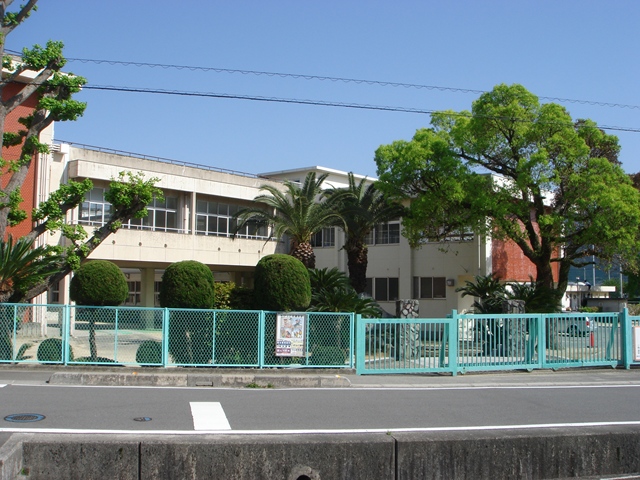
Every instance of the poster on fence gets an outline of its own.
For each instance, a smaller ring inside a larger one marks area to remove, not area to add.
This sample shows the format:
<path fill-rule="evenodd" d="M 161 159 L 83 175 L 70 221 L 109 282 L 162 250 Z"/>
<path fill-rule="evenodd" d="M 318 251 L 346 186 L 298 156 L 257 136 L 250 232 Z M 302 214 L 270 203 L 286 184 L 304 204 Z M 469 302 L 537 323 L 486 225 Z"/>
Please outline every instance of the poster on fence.
<path fill-rule="evenodd" d="M 634 327 L 633 328 L 633 343 L 634 361 L 640 361 L 640 327 L 636 326 Z"/>
<path fill-rule="evenodd" d="M 304 313 L 278 313 L 276 319 L 276 356 L 305 357 L 305 347 L 306 325 L 307 315 Z"/>

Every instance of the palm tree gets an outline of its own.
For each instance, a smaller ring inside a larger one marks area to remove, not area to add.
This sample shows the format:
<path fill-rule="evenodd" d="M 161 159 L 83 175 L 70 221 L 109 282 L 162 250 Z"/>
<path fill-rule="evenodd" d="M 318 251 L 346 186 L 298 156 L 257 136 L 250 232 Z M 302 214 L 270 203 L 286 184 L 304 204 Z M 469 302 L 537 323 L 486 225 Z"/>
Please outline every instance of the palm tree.
<path fill-rule="evenodd" d="M 315 268 L 315 255 L 310 242 L 313 235 L 323 228 L 337 224 L 341 221 L 336 205 L 340 200 L 340 195 L 325 199 L 321 198 L 322 194 L 322 184 L 328 175 L 327 173 L 316 178 L 316 172 L 309 172 L 301 188 L 296 182 L 284 181 L 285 191 L 271 185 L 264 185 L 259 188 L 269 193 L 255 197 L 254 201 L 264 205 L 269 208 L 250 207 L 240 210 L 235 216 L 238 222 L 236 232 L 243 228 L 248 223 L 252 222 L 272 227 L 271 236 L 279 239 L 286 235 L 290 236 L 290 250 L 289 254 L 298 259 L 308 268 Z"/>
<path fill-rule="evenodd" d="M 376 225 L 393 219 L 402 216 L 404 210 L 402 206 L 388 201 L 373 183 L 367 184 L 365 177 L 357 184 L 351 171 L 348 175 L 349 187 L 331 190 L 326 192 L 328 198 L 340 195 L 340 213 L 343 220 L 341 227 L 345 231 L 346 239 L 344 247 L 347 253 L 349 276 L 352 285 L 357 293 L 363 293 L 366 288 L 366 274 L 368 262 L 368 256 L 367 237 Z"/>

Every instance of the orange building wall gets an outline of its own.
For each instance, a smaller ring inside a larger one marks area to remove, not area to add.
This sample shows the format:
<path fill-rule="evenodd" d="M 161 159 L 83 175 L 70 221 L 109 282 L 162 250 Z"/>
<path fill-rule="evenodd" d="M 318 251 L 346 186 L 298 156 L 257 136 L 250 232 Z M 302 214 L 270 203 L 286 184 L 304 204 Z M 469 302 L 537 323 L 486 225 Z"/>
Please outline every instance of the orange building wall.
<path fill-rule="evenodd" d="M 23 236 L 30 232 L 32 228 L 31 212 L 35 205 L 37 180 L 35 174 L 35 162 L 32 162 L 22 187 L 22 196 L 24 200 L 20 207 L 27 212 L 28 218 L 16 226 L 8 229 L 8 233 L 15 238 Z M 34 110 L 36 103 L 36 98 L 33 96 L 9 114 L 5 120 L 5 131 L 16 132 L 25 128 L 18 121 L 19 118 L 29 115 Z M 2 148 L 2 157 L 7 160 L 14 160 L 18 159 L 21 151 L 21 146 L 14 146 L 16 147 Z M 19 84 L 14 84 L 6 87 L 3 91 L 3 100 L 7 99 L 19 91 L 23 86 Z M 6 185 L 11 177 L 7 175 L 2 175 L 1 182 L 3 189 Z"/>

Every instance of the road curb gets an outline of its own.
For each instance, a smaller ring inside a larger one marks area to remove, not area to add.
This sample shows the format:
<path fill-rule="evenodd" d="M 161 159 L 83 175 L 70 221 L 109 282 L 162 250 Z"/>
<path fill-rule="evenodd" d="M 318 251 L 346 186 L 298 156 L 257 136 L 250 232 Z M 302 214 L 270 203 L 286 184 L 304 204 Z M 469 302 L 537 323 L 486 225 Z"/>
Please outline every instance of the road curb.
<path fill-rule="evenodd" d="M 235 388 L 343 388 L 352 386 L 349 379 L 340 375 L 309 375 L 255 374 L 251 373 L 243 374 L 188 374 L 184 373 L 174 374 L 120 373 L 106 372 L 58 372 L 52 374 L 48 384 L 57 385 L 129 386 L 153 386 Z"/>

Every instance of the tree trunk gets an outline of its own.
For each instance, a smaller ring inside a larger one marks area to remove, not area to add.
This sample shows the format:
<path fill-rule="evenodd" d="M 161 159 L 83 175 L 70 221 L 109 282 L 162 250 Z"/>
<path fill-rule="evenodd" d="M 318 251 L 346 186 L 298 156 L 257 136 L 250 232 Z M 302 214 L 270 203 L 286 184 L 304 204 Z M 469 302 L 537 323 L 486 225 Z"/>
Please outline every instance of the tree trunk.
<path fill-rule="evenodd" d="M 359 243 L 347 247 L 349 277 L 352 286 L 358 294 L 365 292 L 366 288 L 366 275 L 368 263 L 368 247 L 363 243 Z"/>
<path fill-rule="evenodd" d="M 311 245 L 307 242 L 303 242 L 296 245 L 292 245 L 292 247 L 290 255 L 299 260 L 309 269 L 315 269 L 315 254 Z"/>

